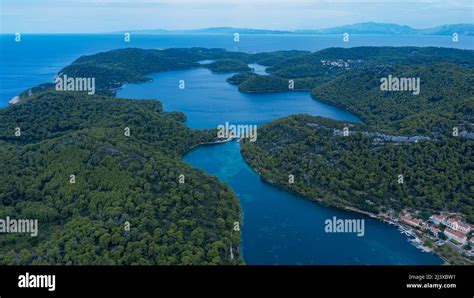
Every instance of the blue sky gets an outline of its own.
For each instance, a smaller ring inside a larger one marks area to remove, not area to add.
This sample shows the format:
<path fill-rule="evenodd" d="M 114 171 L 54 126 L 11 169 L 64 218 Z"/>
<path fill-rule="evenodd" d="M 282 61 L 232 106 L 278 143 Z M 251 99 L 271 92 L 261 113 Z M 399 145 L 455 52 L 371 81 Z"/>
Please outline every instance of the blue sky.
<path fill-rule="evenodd" d="M 223 26 L 251 28 L 280 29 L 314 29 L 369 21 L 395 23 L 421 28 L 453 23 L 474 23 L 473 0 L 364 0 L 360 1 L 340 0 L 331 1 L 317 0 L 0 0 L 0 33 L 20 32 L 25 33 L 83 33 L 92 32 L 96 33 L 127 30 L 150 29 L 186 29 Z"/>

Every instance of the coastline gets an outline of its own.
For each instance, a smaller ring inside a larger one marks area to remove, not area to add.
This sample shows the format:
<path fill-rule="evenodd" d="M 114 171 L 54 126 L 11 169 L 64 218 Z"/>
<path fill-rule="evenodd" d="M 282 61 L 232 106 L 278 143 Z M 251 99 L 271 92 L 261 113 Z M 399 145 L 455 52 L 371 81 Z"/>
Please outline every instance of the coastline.
<path fill-rule="evenodd" d="M 230 142 L 236 139 L 237 138 L 229 138 L 220 141 L 206 142 L 202 142 L 192 146 L 185 152 L 182 154 L 181 158 L 182 158 L 187 154 L 201 146 L 209 146 L 224 143 Z"/>
<path fill-rule="evenodd" d="M 12 105 L 14 105 L 20 102 L 20 98 L 17 94 L 17 96 L 15 96 L 7 103 L 11 106 Z"/>
<path fill-rule="evenodd" d="M 277 188 L 291 193 L 294 195 L 313 202 L 324 206 L 357 213 L 362 214 L 369 217 L 380 221 L 386 224 L 392 225 L 400 231 L 406 230 L 410 228 L 397 221 L 393 221 L 392 219 L 379 214 L 375 214 L 355 207 L 349 206 L 338 205 L 327 201 L 322 198 L 312 198 L 301 194 L 290 189 L 284 187 L 280 185 L 275 182 L 264 177 L 261 172 L 254 168 L 248 161 L 240 146 L 239 150 L 245 162 L 259 177 L 262 181 L 272 186 Z M 197 149 L 201 146 L 210 146 L 230 142 L 235 140 L 237 138 L 229 138 L 224 140 L 211 142 L 203 142 L 193 146 L 187 151 L 182 155 L 182 157 L 192 151 Z M 440 265 L 454 265 L 446 257 L 442 255 L 435 249 L 431 249 L 430 251 L 426 251 L 415 245 L 414 245 L 417 249 L 425 253 L 433 254 L 440 258 L 444 262 Z M 423 245 L 425 244 L 424 237 L 420 237 Z M 409 240 L 408 236 L 406 240 Z"/>
<path fill-rule="evenodd" d="M 302 89 L 286 90 L 288 89 L 280 90 L 270 90 L 256 91 L 240 90 L 238 87 L 238 91 L 242 93 L 258 94 L 273 93 L 284 93 L 289 92 L 287 93 L 298 92 L 306 92 L 310 93 L 312 91 L 309 89 Z M 228 82 L 228 83 L 232 85 L 232 84 Z"/>
<path fill-rule="evenodd" d="M 406 229 L 406 226 L 398 222 L 392 220 L 383 216 L 359 209 L 355 207 L 349 206 L 339 206 L 330 202 L 325 201 L 323 198 L 313 198 L 305 196 L 290 189 L 284 187 L 280 185 L 273 181 L 266 178 L 256 169 L 249 163 L 240 146 L 240 151 L 243 158 L 246 164 L 259 176 L 262 181 L 282 190 L 287 191 L 297 196 L 316 203 L 323 205 L 323 206 L 335 208 L 352 212 L 363 214 L 377 220 L 381 221 L 386 224 L 393 225 L 399 230 Z M 426 253 L 431 253 L 435 255 L 441 259 L 444 263 L 441 265 L 453 265 L 450 261 L 440 254 L 434 249 L 428 252 L 421 249 L 416 246 L 414 246 L 418 249 Z"/>
<path fill-rule="evenodd" d="M 268 180 L 258 171 L 250 165 L 244 154 L 242 154 L 241 147 L 240 148 L 241 153 L 246 163 L 253 171 L 259 175 L 260 179 L 269 184 L 273 186 L 290 192 L 305 199 L 319 203 L 323 205 L 360 213 L 364 214 L 371 217 L 382 221 L 385 223 L 392 224 L 398 227 L 402 227 L 401 224 L 390 221 L 390 219 L 385 218 L 382 216 L 375 214 L 353 207 L 349 206 L 337 205 L 330 201 L 329 202 L 322 198 L 315 198 L 307 197 L 296 192 L 290 189 L 288 189 L 270 180 Z M 228 138 L 230 139 L 219 140 L 207 142 L 202 142 L 197 144 L 190 147 L 186 151 L 182 156 L 198 148 L 202 145 L 204 146 L 213 145 L 229 142 L 234 140 L 234 138 Z M 337 107 L 335 104 L 313 97 L 311 93 L 309 94 L 314 100 L 331 105 Z M 274 92 L 308 92 L 309 90 L 286 90 L 281 91 L 275 90 Z M 248 92 L 239 90 L 239 92 L 246 93 L 270 93 L 274 91 L 262 91 Z M 340 107 L 346 110 L 351 112 L 350 110 L 345 107 Z M 435 253 L 437 255 L 444 260 L 441 256 Z M 355 115 L 358 115 L 356 113 L 352 112 Z"/>

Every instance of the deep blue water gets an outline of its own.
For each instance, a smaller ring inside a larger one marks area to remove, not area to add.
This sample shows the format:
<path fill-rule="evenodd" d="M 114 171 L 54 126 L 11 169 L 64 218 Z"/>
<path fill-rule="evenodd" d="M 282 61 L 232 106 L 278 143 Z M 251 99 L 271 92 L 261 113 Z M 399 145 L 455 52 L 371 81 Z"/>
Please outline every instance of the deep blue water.
<path fill-rule="evenodd" d="M 357 121 L 359 119 L 350 113 L 316 101 L 311 98 L 307 92 L 253 94 L 241 93 L 237 91 L 237 87 L 227 83 L 226 79 L 231 75 L 227 74 L 212 74 L 208 69 L 192 69 L 166 72 L 150 75 L 153 81 L 145 84 L 134 84 L 125 86 L 117 92 L 117 96 L 127 98 L 156 99 L 161 100 L 166 111 L 180 111 L 185 113 L 188 118 L 187 125 L 194 128 L 208 128 L 229 122 L 233 124 L 254 124 L 258 125 L 291 114 L 306 113 L 324 116 L 330 118 Z M 179 89 L 179 80 L 184 80 L 186 89 Z"/>
<path fill-rule="evenodd" d="M 260 178 L 245 162 L 240 153 L 238 141 L 210 146 L 202 146 L 188 153 L 184 158 L 186 162 L 228 183 L 239 197 L 243 213 L 242 250 L 245 261 L 249 264 L 438 264 L 442 261 L 436 256 L 419 251 L 394 227 L 356 213 L 325 207 L 265 183 Z M 318 102 L 311 98 L 308 92 L 296 92 L 261 94 L 248 94 L 238 92 L 237 87 L 227 83 L 226 79 L 230 74 L 212 74 L 207 68 L 165 72 L 152 75 L 153 81 L 148 83 L 128 85 L 118 91 L 118 97 L 157 99 L 163 103 L 165 110 L 184 112 L 188 118 L 185 124 L 194 128 L 208 128 L 223 124 L 227 121 L 233 124 L 260 124 L 292 114 L 305 113 L 341 120 L 360 121 L 357 117 L 344 110 Z M 324 232 L 324 221 L 333 217 L 344 219 L 365 219 L 365 237 L 358 237 L 353 234 L 329 234 Z M 178 89 L 178 80 L 184 80 L 186 84 L 185 89 Z M 263 72 L 264 68 L 254 64 L 256 71 Z"/>
<path fill-rule="evenodd" d="M 176 35 L 132 35 L 130 43 L 123 42 L 123 35 L 118 34 L 114 35 L 83 35 L 79 34 L 71 35 L 22 35 L 22 40 L 19 44 L 14 42 L 14 34 L 4 35 L 0 34 L 0 107 L 5 107 L 10 99 L 29 87 L 42 83 L 52 81 L 56 73 L 63 67 L 69 64 L 80 56 L 120 48 L 131 47 L 150 48 L 191 47 L 197 46 L 211 48 L 223 48 L 234 51 L 257 52 L 283 50 L 305 50 L 314 51 L 329 47 L 347 47 L 367 45 L 380 46 L 400 46 L 404 45 L 421 46 L 435 46 L 465 48 L 474 49 L 474 37 L 462 37 L 458 43 L 453 43 L 449 36 L 405 36 L 401 37 L 373 35 L 352 35 L 349 43 L 344 43 L 340 36 L 280 35 L 249 35 L 241 34 L 239 43 L 234 43 L 232 34 L 219 34 L 197 35 L 184 34 Z"/>
<path fill-rule="evenodd" d="M 184 160 L 194 166 L 203 169 L 206 173 L 217 176 L 222 181 L 226 181 L 239 197 L 243 213 L 242 246 L 243 257 L 248 264 L 297 264 L 304 265 L 317 264 L 321 265 L 348 264 L 438 264 L 442 263 L 435 255 L 422 252 L 409 243 L 406 236 L 404 236 L 394 227 L 360 214 L 323 206 L 262 182 L 257 174 L 250 169 L 241 156 L 238 142 L 231 142 L 220 145 L 204 146 L 187 154 Z M 365 234 L 362 238 L 352 234 L 324 233 L 324 221 L 334 216 L 340 219 L 365 219 Z"/>
<path fill-rule="evenodd" d="M 229 184 L 239 197 L 244 215 L 242 246 L 244 258 L 248 264 L 440 264 L 441 260 L 434 255 L 421 252 L 413 246 L 393 227 L 359 214 L 326 207 L 263 183 L 242 159 L 237 142 L 200 147 L 186 155 L 184 160 Z M 126 44 L 120 35 L 25 35 L 21 43 L 14 43 L 11 35 L 0 35 L 0 106 L 5 106 L 11 98 L 27 88 L 51 80 L 60 69 L 82 55 L 124 47 L 159 48 L 200 46 L 252 52 L 297 49 L 313 51 L 333 46 L 387 45 L 396 46 L 408 45 L 474 48 L 473 38 L 465 38 L 455 45 L 448 36 L 407 36 L 403 37 L 383 36 L 351 36 L 351 43 L 345 44 L 336 36 L 241 35 L 241 42 L 236 46 L 229 35 L 194 35 L 132 36 L 132 42 Z M 236 87 L 224 82 L 229 75 L 215 75 L 204 69 L 169 72 L 151 75 L 153 81 L 145 84 L 124 86 L 117 94 L 123 97 L 156 99 L 162 101 L 166 111 L 182 111 L 188 116 L 187 125 L 196 128 L 214 127 L 225 122 L 251 124 L 261 124 L 290 114 L 303 113 L 350 121 L 358 121 L 357 117 L 347 112 L 311 99 L 308 93 L 302 92 L 262 94 L 243 94 L 238 92 Z M 352 234 L 324 234 L 324 220 L 334 216 L 341 218 L 365 218 L 365 237 L 358 237 Z M 182 91 L 178 87 L 178 80 L 185 80 L 186 88 Z M 265 70 L 258 65 L 256 71 L 261 73 Z"/>

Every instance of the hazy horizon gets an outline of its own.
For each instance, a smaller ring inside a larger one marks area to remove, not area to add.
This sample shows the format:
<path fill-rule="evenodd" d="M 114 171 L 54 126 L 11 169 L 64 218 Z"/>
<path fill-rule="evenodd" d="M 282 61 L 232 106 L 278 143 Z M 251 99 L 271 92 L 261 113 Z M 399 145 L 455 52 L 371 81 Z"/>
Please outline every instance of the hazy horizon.
<path fill-rule="evenodd" d="M 329 27 L 307 28 L 290 29 L 272 28 L 274 29 L 255 27 L 246 27 L 224 26 L 201 27 L 182 29 L 170 28 L 166 29 L 162 28 L 155 28 L 133 29 L 126 28 L 113 31 L 103 32 L 22 32 L 28 34 L 113 34 L 115 33 L 120 34 L 124 32 L 149 31 L 156 31 L 160 30 L 172 32 L 175 31 L 194 31 L 212 29 L 225 28 L 229 28 L 248 30 L 262 30 L 283 31 L 287 31 L 292 32 L 300 30 L 315 30 L 326 29 L 344 26 L 349 25 L 353 25 L 365 23 L 390 24 L 392 25 L 409 26 L 404 24 L 390 23 L 384 23 L 369 21 L 367 22 L 344 24 Z M 446 25 L 474 25 L 474 21 L 473 23 L 453 23 L 447 24 L 445 23 L 428 27 L 416 27 L 408 26 L 414 29 L 427 29 L 441 26 Z M 19 31 L 5 32 L 0 31 L 0 35 L 3 34 L 13 34 Z"/>
<path fill-rule="evenodd" d="M 227 27 L 270 30 L 289 30 L 318 29 L 369 22 L 399 24 L 418 29 L 429 28 L 449 24 L 472 24 L 474 19 L 473 5 L 471 0 L 455 0 L 451 1 L 431 0 L 387 0 L 383 1 L 377 0 L 354 1 L 344 0 L 333 1 L 313 0 L 200 0 L 138 0 L 134 1 L 120 0 L 38 0 L 0 0 L 0 33 L 6 34 L 18 32 L 26 33 L 106 33 L 123 31 L 158 30 L 192 30 L 216 27 Z"/>

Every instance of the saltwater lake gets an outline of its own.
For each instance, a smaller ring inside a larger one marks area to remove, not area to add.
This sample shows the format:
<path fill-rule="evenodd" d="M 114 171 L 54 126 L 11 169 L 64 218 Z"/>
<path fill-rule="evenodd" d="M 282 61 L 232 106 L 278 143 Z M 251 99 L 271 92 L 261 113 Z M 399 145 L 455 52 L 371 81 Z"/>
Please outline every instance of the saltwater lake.
<path fill-rule="evenodd" d="M 282 50 L 302 50 L 315 51 L 329 47 L 348 47 L 368 45 L 373 46 L 432 46 L 474 49 L 474 37 L 461 36 L 459 42 L 453 43 L 450 36 L 411 36 L 351 35 L 350 42 L 344 43 L 340 36 L 282 35 L 252 35 L 240 34 L 240 43 L 233 43 L 233 34 L 178 34 L 156 35 L 132 35 L 130 43 L 124 42 L 123 35 L 117 34 L 110 34 L 106 35 L 98 34 L 84 35 L 80 34 L 64 35 L 57 35 L 23 34 L 21 42 L 16 43 L 13 34 L 0 34 L 0 107 L 7 106 L 10 99 L 26 89 L 44 82 L 52 82 L 55 75 L 62 68 L 72 62 L 80 56 L 120 48 L 132 47 L 145 48 L 194 47 L 221 48 L 234 51 L 259 52 Z"/>
<path fill-rule="evenodd" d="M 228 184 L 238 196 L 243 210 L 242 250 L 245 261 L 249 264 L 441 264 L 441 260 L 432 254 L 422 252 L 410 244 L 405 236 L 392 226 L 359 214 L 326 207 L 264 183 L 243 161 L 237 141 L 218 145 L 200 147 L 184 156 L 185 161 Z M 0 107 L 5 107 L 10 99 L 24 90 L 40 83 L 52 81 L 56 73 L 81 55 L 125 47 L 160 48 L 201 46 L 252 52 L 298 49 L 312 51 L 334 46 L 389 45 L 438 46 L 474 49 L 474 38 L 461 38 L 460 42 L 454 44 L 448 36 L 351 36 L 351 43 L 343 43 L 339 36 L 275 35 L 241 35 L 240 44 L 233 43 L 231 35 L 214 34 L 210 35 L 135 35 L 130 43 L 124 43 L 122 35 L 24 35 L 21 43 L 15 43 L 12 35 L 0 35 Z M 205 69 L 166 72 L 152 75 L 153 81 L 145 84 L 127 85 L 118 92 L 119 97 L 159 99 L 167 111 L 182 111 L 188 116 L 187 125 L 194 128 L 208 128 L 229 122 L 233 124 L 261 124 L 291 114 L 302 113 L 349 121 L 358 121 L 357 117 L 348 112 L 311 99 L 308 93 L 302 92 L 262 94 L 244 94 L 238 92 L 237 87 L 227 84 L 225 80 L 229 75 L 213 74 Z M 341 218 L 351 218 L 365 219 L 365 236 L 361 237 L 351 234 L 329 234 L 324 232 L 324 220 L 334 217 Z M 185 80 L 187 87 L 183 90 L 178 88 L 178 80 Z"/>
<path fill-rule="evenodd" d="M 246 163 L 241 156 L 238 141 L 208 146 L 201 146 L 187 154 L 183 160 L 229 184 L 239 198 L 243 212 L 242 247 L 243 257 L 248 264 L 440 264 L 441 260 L 432 254 L 423 253 L 408 242 L 407 237 L 403 235 L 394 227 L 360 214 L 326 207 L 265 183 Z M 128 85 L 118 91 L 117 97 L 160 100 L 167 111 L 183 111 L 187 116 L 186 125 L 195 128 L 211 128 L 227 122 L 234 124 L 260 124 L 292 114 L 306 113 L 341 120 L 360 121 L 357 117 L 344 110 L 318 102 L 311 98 L 308 92 L 299 92 L 256 94 L 239 93 L 236 86 L 228 84 L 226 79 L 230 74 L 212 74 L 207 68 L 166 72 L 152 75 L 153 81 L 148 83 Z M 324 221 L 335 216 L 339 219 L 365 219 L 365 234 L 362 238 L 352 234 L 329 234 L 324 232 Z M 178 89 L 179 80 L 185 80 L 185 89 Z M 262 67 L 257 67 L 256 71 L 263 72 Z"/>

